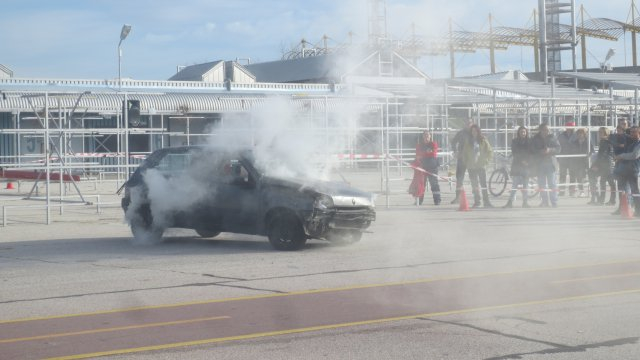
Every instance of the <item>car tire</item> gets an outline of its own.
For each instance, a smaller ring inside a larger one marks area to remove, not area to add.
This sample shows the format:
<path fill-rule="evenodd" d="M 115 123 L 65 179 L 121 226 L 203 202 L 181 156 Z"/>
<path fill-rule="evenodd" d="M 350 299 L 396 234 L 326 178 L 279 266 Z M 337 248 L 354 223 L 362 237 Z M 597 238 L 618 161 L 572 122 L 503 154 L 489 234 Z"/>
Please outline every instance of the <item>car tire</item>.
<path fill-rule="evenodd" d="M 162 241 L 162 236 L 164 232 L 164 229 L 153 224 L 153 219 L 150 213 L 138 213 L 136 217 L 130 221 L 130 226 L 135 242 L 139 244 L 147 244 L 158 243 Z"/>
<path fill-rule="evenodd" d="M 332 244 L 339 245 L 348 245 L 356 243 L 360 241 L 362 237 L 363 233 L 357 230 L 334 230 L 326 237 Z"/>
<path fill-rule="evenodd" d="M 135 241 L 137 243 L 143 244 L 160 243 L 164 232 L 164 229 L 154 226 L 148 226 L 143 224 L 137 223 L 131 223 L 130 227 Z"/>
<path fill-rule="evenodd" d="M 307 239 L 301 224 L 293 214 L 280 213 L 275 215 L 270 221 L 268 226 L 267 233 L 269 241 L 276 250 L 289 251 L 297 250 L 304 246 Z"/>
<path fill-rule="evenodd" d="M 197 229 L 195 230 L 198 235 L 203 238 L 213 238 L 219 235 L 221 233 L 218 231 L 214 231 L 201 229 Z"/>

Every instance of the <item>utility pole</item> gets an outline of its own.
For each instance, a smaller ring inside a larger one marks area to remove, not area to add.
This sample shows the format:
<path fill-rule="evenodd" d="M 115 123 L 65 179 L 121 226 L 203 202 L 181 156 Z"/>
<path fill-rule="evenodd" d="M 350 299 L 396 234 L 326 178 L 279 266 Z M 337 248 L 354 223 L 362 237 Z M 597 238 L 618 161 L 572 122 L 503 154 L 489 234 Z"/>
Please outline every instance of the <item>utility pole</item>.
<path fill-rule="evenodd" d="M 490 45 L 490 59 L 491 73 L 494 74 L 496 73 L 495 59 L 495 55 L 494 40 L 493 35 L 492 16 L 490 12 L 489 15 L 489 25 Z"/>
<path fill-rule="evenodd" d="M 587 62 L 586 53 L 586 36 L 584 32 L 584 14 L 585 10 L 584 9 L 584 5 L 581 5 L 581 26 L 583 30 L 583 31 L 581 35 L 581 48 L 582 64 L 582 68 L 584 71 L 587 67 L 586 60 Z"/>
<path fill-rule="evenodd" d="M 452 20 L 453 19 L 449 18 L 449 43 L 450 61 L 450 65 L 451 79 L 455 79 L 455 56 L 454 52 L 453 35 Z"/>
<path fill-rule="evenodd" d="M 535 71 L 536 73 L 540 72 L 540 68 L 539 39 L 537 36 L 534 36 L 534 43 L 533 47 L 534 51 L 534 57 Z M 533 14 L 534 29 L 538 28 L 537 17 L 537 12 L 535 8 L 534 7 Z"/>
<path fill-rule="evenodd" d="M 631 9 L 631 22 L 634 27 L 634 31 L 631 31 L 632 39 L 632 56 L 633 66 L 637 66 L 637 55 L 636 42 L 635 19 L 636 9 L 635 4 L 635 0 L 632 0 Z"/>
<path fill-rule="evenodd" d="M 547 77 L 548 73 L 547 66 L 548 65 L 547 60 L 546 28 L 546 7 L 545 0 L 539 0 L 539 10 L 538 8 L 539 16 L 539 38 L 540 56 L 541 74 L 542 72 L 543 82 L 546 84 L 548 81 Z"/>

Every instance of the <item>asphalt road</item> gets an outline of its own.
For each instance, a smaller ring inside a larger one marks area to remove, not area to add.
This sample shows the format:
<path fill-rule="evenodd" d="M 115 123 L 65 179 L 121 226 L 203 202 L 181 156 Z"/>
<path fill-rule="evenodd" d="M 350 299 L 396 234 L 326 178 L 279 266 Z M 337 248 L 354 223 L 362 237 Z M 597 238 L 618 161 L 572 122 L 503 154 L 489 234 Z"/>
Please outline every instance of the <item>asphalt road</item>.
<path fill-rule="evenodd" d="M 170 230 L 162 244 L 136 247 L 129 242 L 130 234 L 116 210 L 99 218 L 82 218 L 45 225 L 27 223 L 0 228 L 0 359 L 23 359 L 73 356 L 147 359 L 238 359 L 242 358 L 369 359 L 636 359 L 640 357 L 640 248 L 637 232 L 640 220 L 608 215 L 612 207 L 588 207 L 584 198 L 561 198 L 559 209 L 481 209 L 459 213 L 454 205 L 414 207 L 409 198 L 397 198 L 390 208 L 378 208 L 378 219 L 360 243 L 350 246 L 335 246 L 312 240 L 302 252 L 276 252 L 264 238 L 225 234 L 216 239 L 200 239 L 192 231 Z"/>

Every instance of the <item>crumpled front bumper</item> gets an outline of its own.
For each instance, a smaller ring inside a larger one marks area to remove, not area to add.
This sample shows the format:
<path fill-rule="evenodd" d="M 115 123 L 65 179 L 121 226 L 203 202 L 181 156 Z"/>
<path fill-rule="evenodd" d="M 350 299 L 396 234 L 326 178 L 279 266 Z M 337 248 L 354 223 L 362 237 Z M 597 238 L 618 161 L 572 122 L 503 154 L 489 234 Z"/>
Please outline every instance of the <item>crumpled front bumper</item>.
<path fill-rule="evenodd" d="M 304 225 L 305 231 L 307 235 L 313 238 L 324 238 L 327 233 L 333 230 L 350 230 L 363 231 L 367 229 L 376 218 L 376 214 L 374 208 L 370 207 L 355 207 L 353 208 L 337 208 L 326 210 L 315 209 L 305 218 Z"/>

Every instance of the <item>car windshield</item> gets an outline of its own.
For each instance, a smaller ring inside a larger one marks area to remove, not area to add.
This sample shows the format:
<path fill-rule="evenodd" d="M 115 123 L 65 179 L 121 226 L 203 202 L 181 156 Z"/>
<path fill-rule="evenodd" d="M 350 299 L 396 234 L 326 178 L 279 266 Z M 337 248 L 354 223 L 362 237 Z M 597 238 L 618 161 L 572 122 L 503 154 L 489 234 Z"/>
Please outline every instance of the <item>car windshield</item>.
<path fill-rule="evenodd" d="M 256 169 L 260 174 L 268 176 L 285 177 L 308 177 L 304 172 L 300 170 L 281 162 L 273 160 L 268 161 L 260 160 L 261 159 L 254 161 L 254 165 Z"/>

